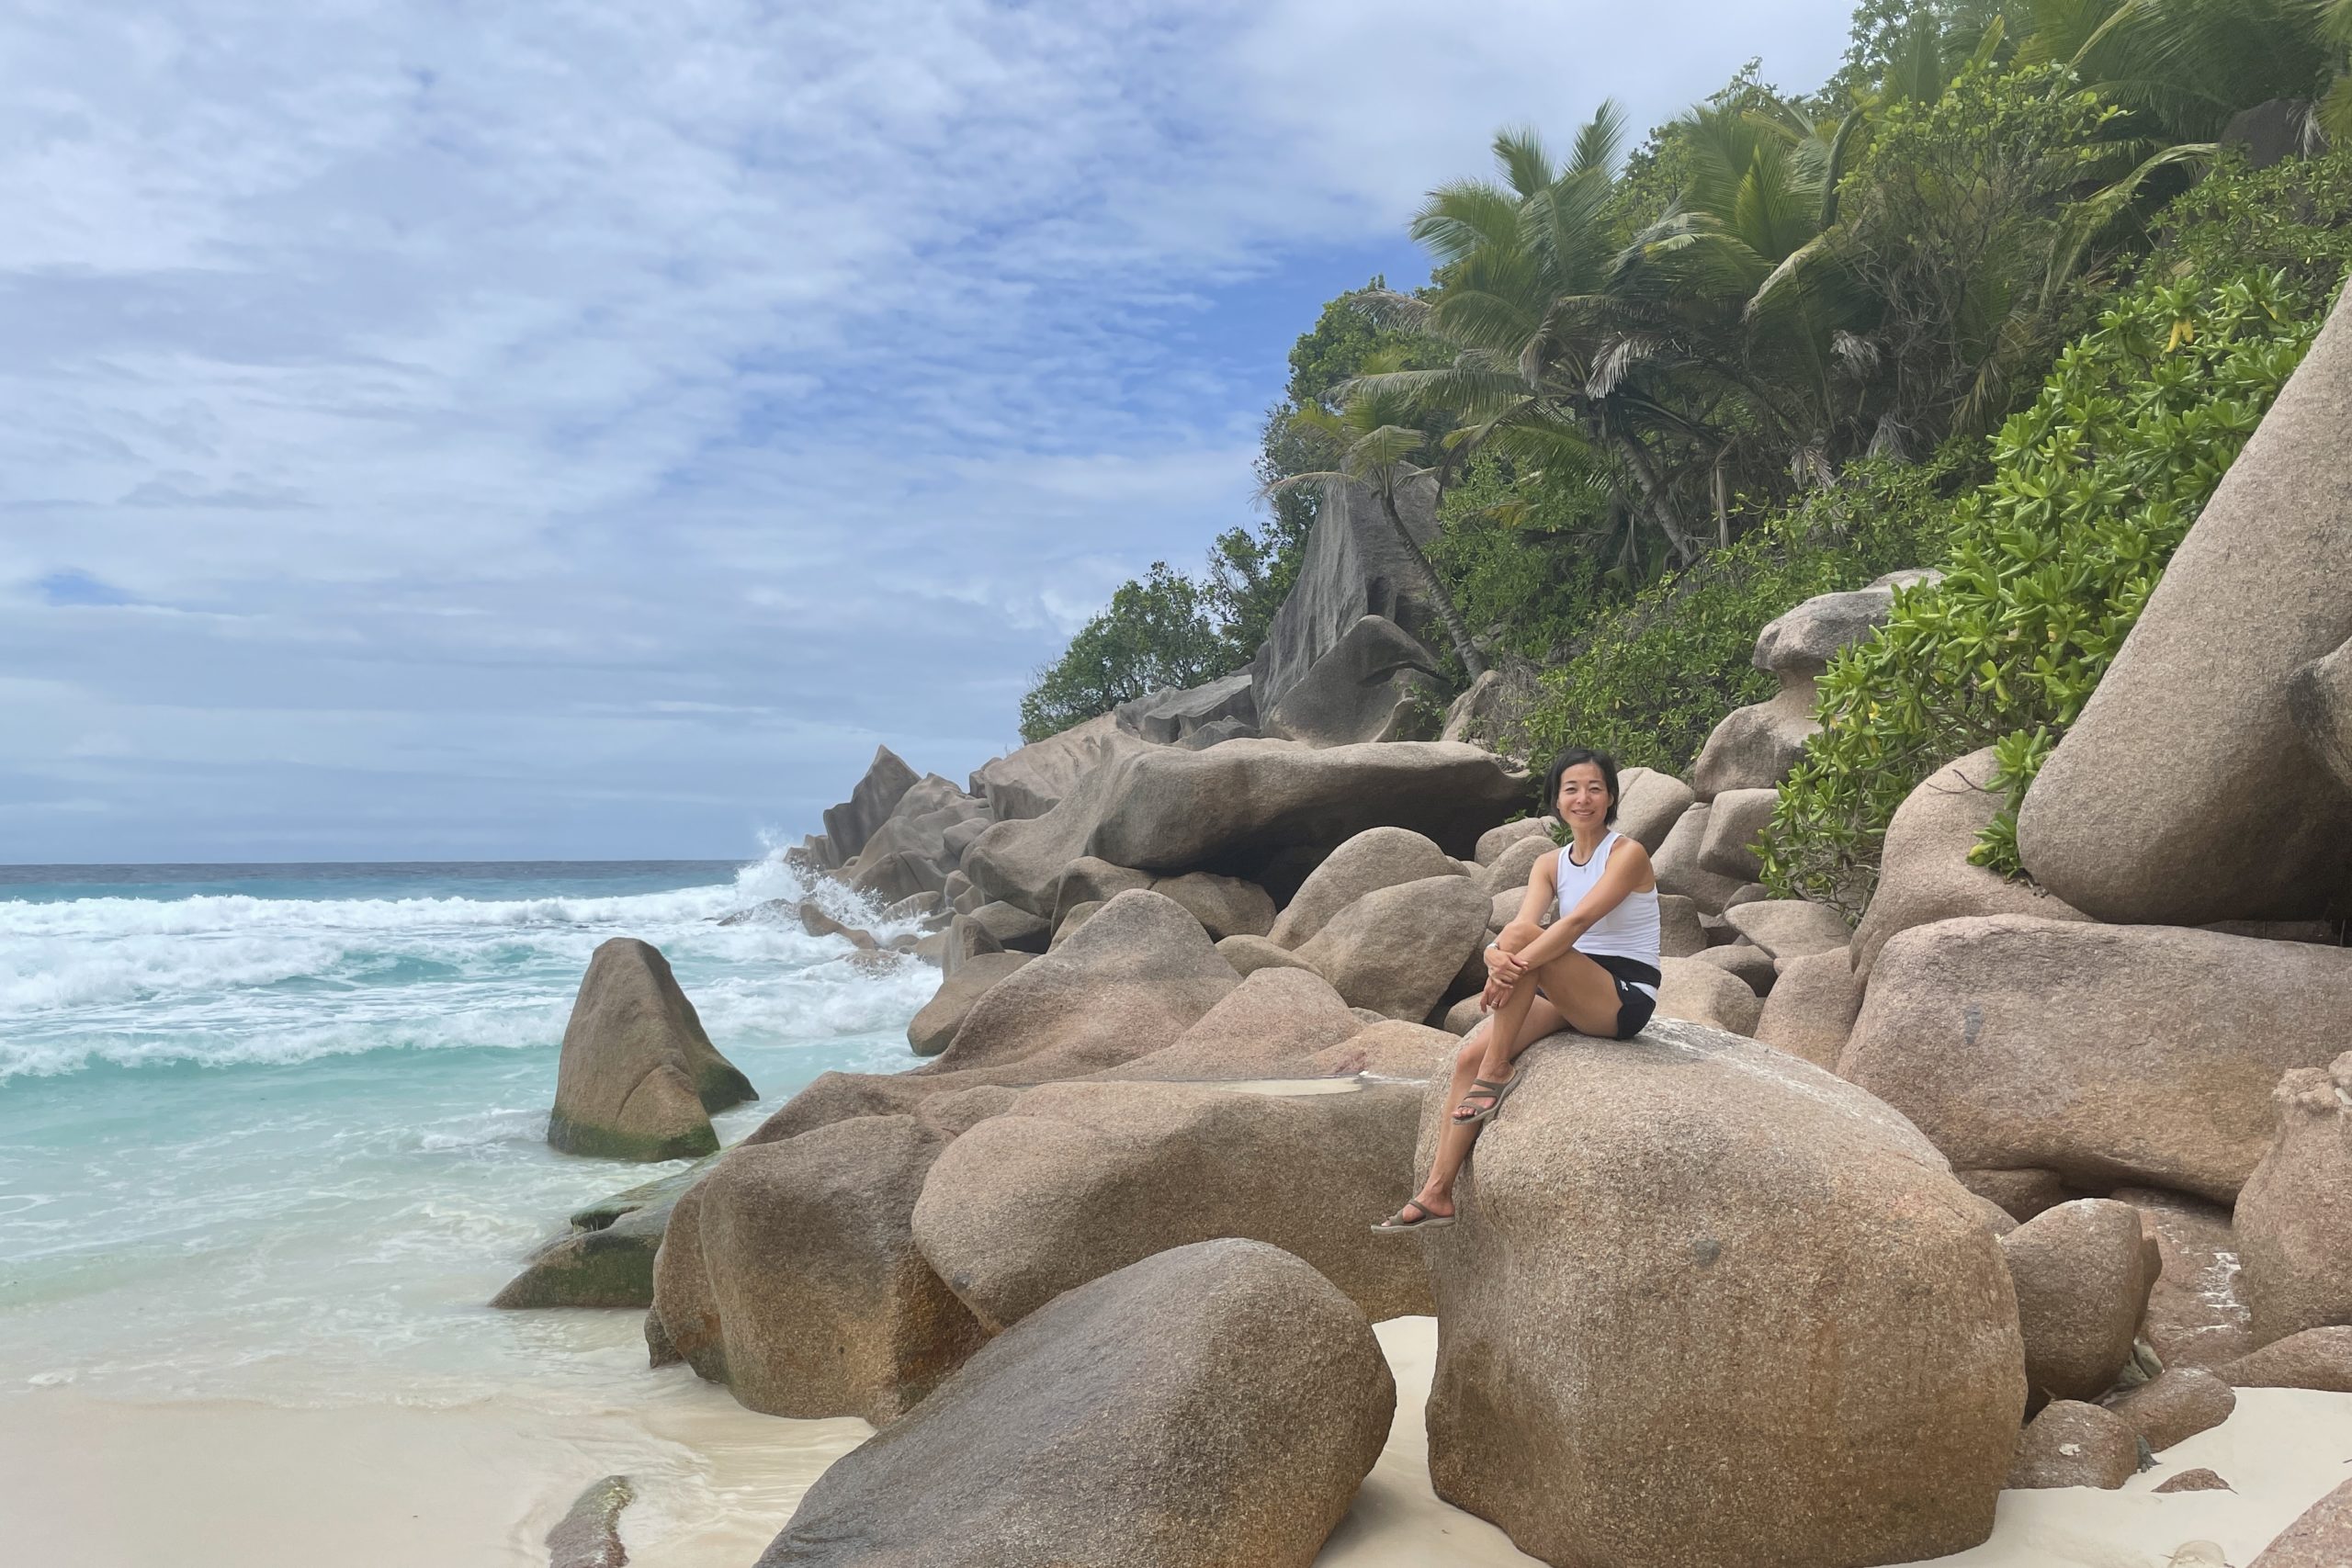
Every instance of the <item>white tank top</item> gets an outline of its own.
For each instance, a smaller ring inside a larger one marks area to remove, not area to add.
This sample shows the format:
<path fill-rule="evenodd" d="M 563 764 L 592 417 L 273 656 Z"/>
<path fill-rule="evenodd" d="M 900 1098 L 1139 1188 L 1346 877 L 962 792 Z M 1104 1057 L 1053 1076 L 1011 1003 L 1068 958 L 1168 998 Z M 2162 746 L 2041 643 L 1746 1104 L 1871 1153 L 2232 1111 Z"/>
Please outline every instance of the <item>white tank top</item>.
<path fill-rule="evenodd" d="M 1630 892 L 1576 941 L 1575 949 L 1589 954 L 1607 954 L 1634 960 L 1655 968 L 1659 967 L 1661 931 L 1657 894 L 1653 890 Z M 1562 848 L 1555 858 L 1559 916 L 1568 915 L 1600 880 L 1621 834 L 1611 831 L 1597 848 L 1589 863 L 1578 867 L 1569 857 L 1570 846 Z"/>

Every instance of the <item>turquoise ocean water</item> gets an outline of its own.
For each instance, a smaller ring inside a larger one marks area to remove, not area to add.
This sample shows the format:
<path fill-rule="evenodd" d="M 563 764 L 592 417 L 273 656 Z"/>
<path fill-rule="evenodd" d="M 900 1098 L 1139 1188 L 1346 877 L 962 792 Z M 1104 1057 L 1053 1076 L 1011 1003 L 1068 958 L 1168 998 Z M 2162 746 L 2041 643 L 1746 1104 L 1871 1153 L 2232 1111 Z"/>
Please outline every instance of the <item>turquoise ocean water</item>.
<path fill-rule="evenodd" d="M 777 862 L 160 867 L 0 867 L 0 1387 L 74 1386 L 101 1396 L 150 1399 L 232 1397 L 319 1404 L 360 1399 L 460 1402 L 483 1389 L 611 1376 L 616 1332 L 548 1314 L 492 1314 L 481 1304 L 575 1205 L 669 1169 L 560 1156 L 543 1142 L 561 1032 L 582 967 L 597 942 L 625 933 L 661 946 L 719 1047 L 750 1075 L 763 1100 L 720 1118 L 721 1138 L 737 1137 L 821 1070 L 910 1066 L 903 1027 L 937 983 L 925 965 L 874 976 L 850 965 L 848 943 L 775 923 L 718 926 L 717 917 L 803 889 Z"/>

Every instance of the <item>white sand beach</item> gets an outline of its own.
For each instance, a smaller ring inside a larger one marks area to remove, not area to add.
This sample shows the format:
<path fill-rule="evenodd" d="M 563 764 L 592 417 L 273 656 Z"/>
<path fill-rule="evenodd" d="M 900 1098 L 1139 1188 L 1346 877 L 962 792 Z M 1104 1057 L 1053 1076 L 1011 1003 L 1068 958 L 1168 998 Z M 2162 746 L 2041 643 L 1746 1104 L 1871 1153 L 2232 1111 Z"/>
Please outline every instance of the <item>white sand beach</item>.
<path fill-rule="evenodd" d="M 58 1568 L 123 1568 L 165 1561 L 184 1568 L 534 1568 L 546 1561 L 539 1539 L 583 1485 L 608 1472 L 631 1474 L 639 1498 L 623 1517 L 623 1536 L 638 1568 L 749 1568 L 822 1471 L 868 1433 L 858 1420 L 787 1421 L 742 1411 L 727 1393 L 682 1373 L 650 1402 L 569 1413 L 512 1394 L 444 1409 L 395 1404 L 297 1409 L 247 1402 L 113 1403 L 66 1386 L 18 1390 L 0 1397 L 0 1517 L 8 1520 L 12 1560 Z M 2249 1389 L 2226 1426 L 2187 1440 L 2116 1493 L 2081 1489 L 2004 1494 L 1993 1540 L 1935 1563 L 1937 1568 L 2165 1568 L 2187 1542 L 2212 1541 L 2229 1563 L 2245 1564 L 2306 1507 L 2352 1473 L 2352 1394 Z M 1487 1568 L 1532 1563 L 1495 1527 L 1437 1500 L 1427 1481 L 1422 1415 L 1435 1348 L 1434 1320 L 1408 1317 L 1378 1326 L 1398 1382 L 1399 1406 L 1388 1446 L 1317 1561 L 1321 1568 Z M 2233 1490 L 2155 1495 L 2166 1477 L 2200 1466 L 2219 1472 Z"/>

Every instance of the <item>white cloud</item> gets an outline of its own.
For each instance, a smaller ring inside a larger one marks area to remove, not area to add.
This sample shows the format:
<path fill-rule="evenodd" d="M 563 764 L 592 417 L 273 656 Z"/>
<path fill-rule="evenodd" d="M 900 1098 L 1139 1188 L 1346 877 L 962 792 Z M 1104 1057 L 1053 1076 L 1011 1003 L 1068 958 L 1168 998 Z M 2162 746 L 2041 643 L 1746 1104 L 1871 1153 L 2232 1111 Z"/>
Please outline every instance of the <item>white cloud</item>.
<path fill-rule="evenodd" d="M 1117 581 L 1159 557 L 1186 565 L 1250 509 L 1250 444 L 1298 321 L 1238 333 L 1221 304 L 1303 273 L 1318 299 L 1396 251 L 1400 218 L 1433 179 L 1477 170 L 1497 123 L 1531 118 L 1564 135 L 1611 90 L 1649 124 L 1717 83 L 1755 45 L 1785 44 L 1789 81 L 1818 80 L 1844 31 L 1837 6 L 1660 5 L 1636 14 L 1507 1 L 1464 19 L 1379 0 L 1165 7 L 881 2 L 842 10 L 707 0 L 478 7 L 414 0 L 287 6 L 155 0 L 141 7 L 20 6 L 0 24 L 0 660 L 77 689 L 72 723 L 40 697 L 0 688 L 21 779 L 75 769 L 121 838 L 0 827 L 0 858 L 266 852 L 277 822 L 315 852 L 341 808 L 374 826 L 345 851 L 385 854 L 508 830 L 507 853 L 558 847 L 532 825 L 541 792 L 662 797 L 639 818 L 605 801 L 563 852 L 722 852 L 796 803 L 837 795 L 878 734 L 953 775 L 1012 738 L 1012 696 Z M 33 585 L 72 572 L 136 604 L 44 604 Z"/>

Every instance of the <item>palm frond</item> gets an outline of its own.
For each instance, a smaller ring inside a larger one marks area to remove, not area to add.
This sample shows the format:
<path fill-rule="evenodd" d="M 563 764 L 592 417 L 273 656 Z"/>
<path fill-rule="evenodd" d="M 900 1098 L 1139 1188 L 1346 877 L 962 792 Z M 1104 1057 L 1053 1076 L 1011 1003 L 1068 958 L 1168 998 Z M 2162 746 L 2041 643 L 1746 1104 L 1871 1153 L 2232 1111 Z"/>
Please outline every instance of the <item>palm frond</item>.
<path fill-rule="evenodd" d="M 1626 115 L 1623 107 L 1614 98 L 1603 100 L 1589 121 L 1579 130 L 1570 155 L 1566 172 L 1571 175 L 1591 173 L 1606 176 L 1616 165 L 1626 132 Z"/>

